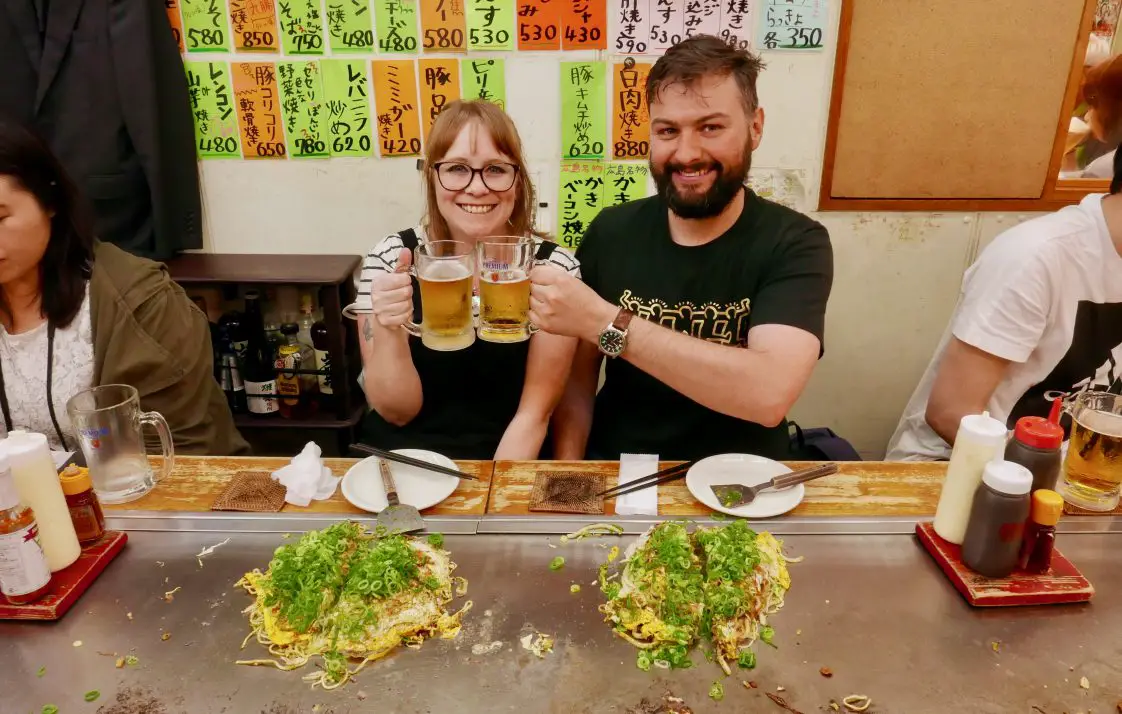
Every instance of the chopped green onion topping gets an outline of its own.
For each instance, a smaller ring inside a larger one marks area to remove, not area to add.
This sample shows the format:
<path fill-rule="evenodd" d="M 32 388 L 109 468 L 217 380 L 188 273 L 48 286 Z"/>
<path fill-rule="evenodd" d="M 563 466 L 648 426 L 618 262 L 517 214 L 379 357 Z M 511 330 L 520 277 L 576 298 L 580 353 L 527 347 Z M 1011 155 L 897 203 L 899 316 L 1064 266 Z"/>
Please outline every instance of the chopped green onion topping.
<path fill-rule="evenodd" d="M 87 702 L 94 702 L 100 698 L 100 692 L 97 690 L 92 690 L 84 694 L 84 700 Z"/>
<path fill-rule="evenodd" d="M 550 561 L 549 566 L 550 570 L 557 571 L 563 568 L 565 563 L 565 558 L 561 556 L 557 556 Z"/>
<path fill-rule="evenodd" d="M 724 697 L 724 693 L 723 684 L 719 681 L 715 681 L 709 690 L 708 695 L 711 698 L 715 701 L 721 701 Z"/>

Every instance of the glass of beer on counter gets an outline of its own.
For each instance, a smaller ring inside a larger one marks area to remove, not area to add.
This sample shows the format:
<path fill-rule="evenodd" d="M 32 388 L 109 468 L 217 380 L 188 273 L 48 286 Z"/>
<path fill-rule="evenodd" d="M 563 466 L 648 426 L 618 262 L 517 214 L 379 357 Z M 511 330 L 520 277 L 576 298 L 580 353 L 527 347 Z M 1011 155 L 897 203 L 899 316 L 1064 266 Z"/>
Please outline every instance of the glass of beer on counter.
<path fill-rule="evenodd" d="M 1111 511 L 1119 504 L 1122 487 L 1122 395 L 1096 391 L 1088 391 L 1077 395 L 1071 408 L 1072 424 L 1064 469 L 1062 495 L 1067 502 L 1084 509 L 1094 511 Z"/>
<path fill-rule="evenodd" d="M 469 244 L 457 241 L 432 241 L 419 245 L 414 252 L 414 265 L 409 272 L 417 279 L 420 288 L 421 308 L 420 324 L 409 322 L 404 326 L 412 335 L 420 337 L 424 346 L 437 351 L 454 351 L 469 347 L 475 341 L 474 318 L 472 302 L 475 270 L 475 257 Z"/>
<path fill-rule="evenodd" d="M 479 275 L 480 301 L 478 335 L 480 339 L 491 342 L 510 343 L 526 341 L 536 329 L 529 322 L 530 279 L 529 274 L 534 264 L 535 242 L 531 238 L 516 236 L 492 236 L 476 244 Z"/>

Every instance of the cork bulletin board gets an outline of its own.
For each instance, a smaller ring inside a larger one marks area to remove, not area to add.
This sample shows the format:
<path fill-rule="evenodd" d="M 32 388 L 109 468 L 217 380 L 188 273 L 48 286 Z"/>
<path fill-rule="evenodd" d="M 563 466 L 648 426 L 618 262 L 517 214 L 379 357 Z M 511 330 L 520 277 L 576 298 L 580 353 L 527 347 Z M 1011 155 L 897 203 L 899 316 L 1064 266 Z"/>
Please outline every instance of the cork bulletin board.
<path fill-rule="evenodd" d="M 844 0 L 827 142 L 822 196 L 824 207 L 843 208 L 829 205 L 832 199 L 1035 199 L 1043 195 L 1074 57 L 1087 42 L 1080 36 L 1085 17 L 1084 0 Z"/>

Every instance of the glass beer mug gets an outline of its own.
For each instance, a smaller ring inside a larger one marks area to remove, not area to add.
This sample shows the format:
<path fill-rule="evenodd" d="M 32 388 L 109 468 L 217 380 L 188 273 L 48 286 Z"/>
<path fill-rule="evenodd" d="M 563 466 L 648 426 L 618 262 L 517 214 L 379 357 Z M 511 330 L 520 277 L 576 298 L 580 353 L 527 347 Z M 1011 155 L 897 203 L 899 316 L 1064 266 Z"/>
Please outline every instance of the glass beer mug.
<path fill-rule="evenodd" d="M 1064 469 L 1064 478 L 1061 491 L 1065 501 L 1084 509 L 1094 511 L 1111 511 L 1119 504 L 1122 487 L 1122 395 L 1098 391 L 1087 391 L 1077 395 L 1068 410 L 1073 418 Z"/>
<path fill-rule="evenodd" d="M 158 481 L 170 473 L 174 463 L 174 449 L 169 427 L 161 413 L 141 411 L 137 389 L 129 385 L 104 385 L 76 393 L 68 402 L 66 408 L 86 461 L 94 489 L 102 503 L 112 504 L 123 503 L 139 499 L 150 491 Z M 162 449 L 163 462 L 159 475 L 154 475 L 148 459 L 141 431 L 143 425 L 153 426 L 158 434 Z"/>
<path fill-rule="evenodd" d="M 478 338 L 490 342 L 509 343 L 525 341 L 537 330 L 529 322 L 530 281 L 529 274 L 534 264 L 536 247 L 533 239 L 516 236 L 494 236 L 477 243 L 476 248 L 479 273 L 480 301 Z"/>
<path fill-rule="evenodd" d="M 403 326 L 411 335 L 420 337 L 424 346 L 437 351 L 454 351 L 469 347 L 475 340 L 473 305 L 473 286 L 475 271 L 474 254 L 469 244 L 456 241 L 432 241 L 419 245 L 414 251 L 414 264 L 409 273 L 417 278 L 420 290 L 422 319 L 420 325 L 409 321 Z"/>

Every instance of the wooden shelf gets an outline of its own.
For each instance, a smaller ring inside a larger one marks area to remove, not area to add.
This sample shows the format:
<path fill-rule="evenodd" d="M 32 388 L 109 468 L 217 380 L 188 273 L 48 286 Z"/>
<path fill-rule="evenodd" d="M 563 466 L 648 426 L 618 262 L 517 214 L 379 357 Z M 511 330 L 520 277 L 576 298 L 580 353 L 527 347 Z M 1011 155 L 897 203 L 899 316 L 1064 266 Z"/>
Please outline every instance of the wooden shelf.
<path fill-rule="evenodd" d="M 365 412 L 365 405 L 359 405 L 354 408 L 347 419 L 341 420 L 329 413 L 322 413 L 308 419 L 286 419 L 280 416 L 260 417 L 247 414 L 234 414 L 234 421 L 236 426 L 241 429 L 263 428 L 274 429 L 341 429 L 355 427 L 362 419 Z"/>
<path fill-rule="evenodd" d="M 173 280 L 180 283 L 201 284 L 230 283 L 296 285 L 336 285 L 350 281 L 361 262 L 361 257 L 352 255 L 251 254 L 229 254 L 192 253 L 181 255 L 165 263 Z"/>

